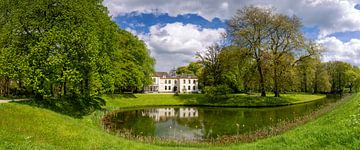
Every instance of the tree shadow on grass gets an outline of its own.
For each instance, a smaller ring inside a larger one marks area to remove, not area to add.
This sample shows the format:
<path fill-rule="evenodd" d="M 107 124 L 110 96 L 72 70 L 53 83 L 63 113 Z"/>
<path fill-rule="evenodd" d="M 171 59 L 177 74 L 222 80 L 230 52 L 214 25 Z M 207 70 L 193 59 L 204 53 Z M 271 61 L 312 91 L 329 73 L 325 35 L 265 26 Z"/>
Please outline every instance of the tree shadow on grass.
<path fill-rule="evenodd" d="M 192 105 L 196 105 L 209 103 L 209 102 L 205 96 L 204 94 L 174 94 L 175 97 L 186 104 Z"/>
<path fill-rule="evenodd" d="M 287 105 L 291 103 L 294 99 L 286 97 L 275 97 L 271 96 L 263 97 L 255 95 L 236 95 L 226 100 L 226 103 L 231 105 L 246 106 L 256 107 L 257 106 L 261 107 L 266 106 L 278 106 Z"/>
<path fill-rule="evenodd" d="M 112 99 L 123 98 L 138 98 L 132 93 L 122 93 L 120 94 L 107 94 L 106 96 Z"/>
<path fill-rule="evenodd" d="M 36 100 L 15 102 L 16 103 L 24 104 L 37 107 L 42 108 L 48 109 L 56 112 L 76 118 L 81 118 L 84 116 L 88 115 L 97 110 L 102 110 L 102 106 L 106 105 L 106 101 L 99 97 L 83 97 L 73 98 L 67 97 L 69 98 L 51 99 Z"/>
<path fill-rule="evenodd" d="M 186 104 L 195 105 L 205 105 L 209 104 L 209 105 L 230 106 L 253 107 L 260 106 L 258 107 L 269 106 L 280 106 L 289 104 L 293 99 L 285 97 L 264 97 L 253 95 L 255 96 L 249 95 L 220 95 L 213 97 L 207 97 L 206 94 L 181 94 L 179 95 L 175 95 L 175 96 Z"/>

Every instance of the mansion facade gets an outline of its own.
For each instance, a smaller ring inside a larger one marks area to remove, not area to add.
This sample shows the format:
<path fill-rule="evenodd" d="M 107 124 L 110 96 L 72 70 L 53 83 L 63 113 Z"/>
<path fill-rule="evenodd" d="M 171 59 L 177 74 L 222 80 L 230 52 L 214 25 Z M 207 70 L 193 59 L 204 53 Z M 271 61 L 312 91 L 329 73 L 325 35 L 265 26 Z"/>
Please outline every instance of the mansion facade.
<path fill-rule="evenodd" d="M 154 76 L 152 78 L 153 83 L 145 88 L 144 91 L 146 93 L 197 93 L 199 92 L 198 85 L 198 80 L 196 76 L 192 75 L 178 75 L 173 71 L 169 73 L 165 72 L 156 72 Z"/>

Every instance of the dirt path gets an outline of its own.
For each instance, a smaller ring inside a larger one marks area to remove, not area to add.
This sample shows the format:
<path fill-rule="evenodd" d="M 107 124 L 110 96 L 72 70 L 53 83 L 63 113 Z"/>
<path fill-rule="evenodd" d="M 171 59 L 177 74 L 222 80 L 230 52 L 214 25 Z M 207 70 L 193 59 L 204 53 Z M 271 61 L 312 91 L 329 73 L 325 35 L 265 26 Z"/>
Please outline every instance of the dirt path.
<path fill-rule="evenodd" d="M 20 101 L 28 101 L 32 99 L 12 99 L 10 100 L 0 100 L 0 104 L 3 103 L 15 102 Z"/>

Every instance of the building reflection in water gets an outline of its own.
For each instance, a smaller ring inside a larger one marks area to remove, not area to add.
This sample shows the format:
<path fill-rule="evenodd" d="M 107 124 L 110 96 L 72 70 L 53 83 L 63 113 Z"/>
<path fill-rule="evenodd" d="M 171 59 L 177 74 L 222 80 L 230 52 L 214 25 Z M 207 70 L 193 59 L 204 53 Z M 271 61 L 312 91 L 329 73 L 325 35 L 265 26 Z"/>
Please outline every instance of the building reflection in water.
<path fill-rule="evenodd" d="M 177 108 L 179 109 L 173 108 L 158 108 L 156 109 L 147 109 L 142 111 L 142 116 L 147 116 L 153 119 L 157 122 L 162 121 L 160 120 L 165 120 L 168 118 L 172 118 L 176 117 L 183 118 L 189 118 L 198 117 L 198 110 L 195 108 Z"/>

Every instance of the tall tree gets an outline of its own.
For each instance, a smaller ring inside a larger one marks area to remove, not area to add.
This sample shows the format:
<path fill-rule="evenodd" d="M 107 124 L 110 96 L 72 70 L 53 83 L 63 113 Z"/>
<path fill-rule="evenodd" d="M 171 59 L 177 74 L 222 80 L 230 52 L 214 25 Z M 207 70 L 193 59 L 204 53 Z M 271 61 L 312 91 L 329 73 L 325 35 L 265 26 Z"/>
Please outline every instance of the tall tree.
<path fill-rule="evenodd" d="M 228 35 L 235 45 L 240 47 L 244 49 L 248 55 L 252 57 L 255 61 L 257 69 L 259 76 L 259 81 L 261 96 L 266 96 L 265 81 L 263 66 L 264 62 L 264 55 L 267 51 L 266 46 L 269 42 L 271 22 L 272 16 L 273 15 L 270 9 L 263 9 L 256 7 L 250 6 L 252 7 L 246 7 L 238 11 L 234 17 L 228 22 Z"/>
<path fill-rule="evenodd" d="M 299 50 L 302 46 L 304 39 L 300 30 L 301 25 L 300 20 L 296 17 L 290 17 L 283 15 L 273 15 L 271 19 L 269 17 L 271 26 L 269 28 L 270 35 L 269 48 L 271 56 L 271 61 L 273 73 L 273 80 L 274 84 L 273 89 L 275 97 L 280 97 L 279 80 L 282 74 L 290 68 L 292 62 L 287 58 L 291 58 L 294 51 Z"/>
<path fill-rule="evenodd" d="M 220 45 L 216 44 L 213 45 L 208 47 L 206 51 L 203 53 L 197 53 L 197 56 L 204 67 L 203 72 L 202 78 L 203 80 L 203 86 L 214 86 L 223 84 L 222 76 L 223 74 L 223 70 L 222 63 L 220 58 L 220 54 L 222 50 L 222 48 Z"/>

